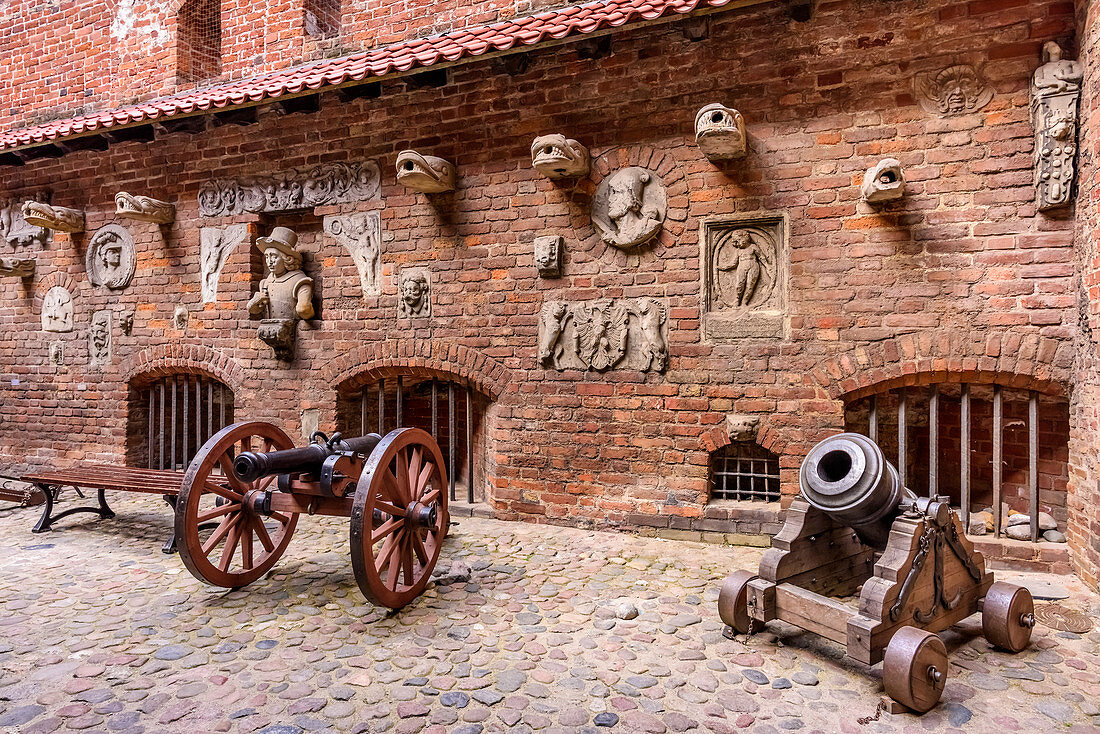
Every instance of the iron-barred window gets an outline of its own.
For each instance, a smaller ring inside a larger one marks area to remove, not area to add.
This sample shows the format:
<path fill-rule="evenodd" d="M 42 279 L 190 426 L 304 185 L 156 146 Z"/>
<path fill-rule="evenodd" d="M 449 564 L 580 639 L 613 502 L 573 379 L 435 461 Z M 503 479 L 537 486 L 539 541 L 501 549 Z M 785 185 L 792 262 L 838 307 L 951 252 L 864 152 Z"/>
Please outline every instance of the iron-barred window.
<path fill-rule="evenodd" d="M 177 17 L 177 75 L 180 82 L 199 82 L 218 77 L 221 73 L 221 0 L 187 0 L 180 8 Z"/>
<path fill-rule="evenodd" d="M 771 502 L 780 500 L 779 465 L 778 456 L 752 442 L 735 442 L 712 452 L 710 463 L 710 500 L 741 500 Z"/>

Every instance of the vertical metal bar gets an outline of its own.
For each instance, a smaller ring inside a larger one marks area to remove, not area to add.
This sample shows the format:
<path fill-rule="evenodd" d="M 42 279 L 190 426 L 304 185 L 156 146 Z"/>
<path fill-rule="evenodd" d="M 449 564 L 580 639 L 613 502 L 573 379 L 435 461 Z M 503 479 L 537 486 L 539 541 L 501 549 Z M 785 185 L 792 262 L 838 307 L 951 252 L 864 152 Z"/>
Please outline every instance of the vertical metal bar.
<path fill-rule="evenodd" d="M 196 453 L 203 444 L 204 441 L 203 434 L 202 392 L 207 380 L 201 376 L 196 376 L 195 393 L 195 419 Z"/>
<path fill-rule="evenodd" d="M 993 498 L 994 534 L 997 539 L 1001 536 L 1002 510 L 1001 505 L 1002 483 L 1003 422 L 1003 397 L 1001 385 L 994 385 L 993 396 L 993 464 L 992 468 L 993 478 Z"/>
<path fill-rule="evenodd" d="M 381 379 L 378 384 L 379 388 L 378 399 L 378 433 L 381 435 L 385 435 L 385 426 L 384 422 L 385 406 L 385 379 Z"/>
<path fill-rule="evenodd" d="M 219 400 L 219 417 L 220 423 L 219 430 L 227 425 L 226 420 L 227 404 L 227 387 L 223 384 L 219 384 L 218 388 Z"/>
<path fill-rule="evenodd" d="M 1028 451 L 1029 463 L 1029 505 L 1031 540 L 1035 543 L 1039 537 L 1038 517 L 1039 513 L 1038 468 L 1037 464 L 1038 446 L 1038 396 L 1036 392 L 1029 392 L 1029 447 Z"/>
<path fill-rule="evenodd" d="M 403 376 L 399 375 L 397 379 L 396 406 L 396 427 L 399 428 L 403 426 Z"/>
<path fill-rule="evenodd" d="M 170 448 L 170 468 L 175 471 L 177 454 L 176 450 L 178 405 L 177 403 L 178 381 L 178 375 L 173 375 L 171 389 L 171 425 Z"/>
<path fill-rule="evenodd" d="M 900 388 L 898 396 L 898 463 L 897 467 L 900 481 L 903 487 L 907 485 L 907 396 L 905 388 Z"/>
<path fill-rule="evenodd" d="M 456 426 L 454 385 L 453 381 L 448 381 L 448 452 L 449 456 L 448 469 L 450 478 L 449 483 L 450 501 L 456 501 L 455 439 L 456 430 Z"/>
<path fill-rule="evenodd" d="M 367 435 L 367 415 L 368 393 L 368 388 L 365 384 L 362 389 L 360 397 L 361 417 L 361 424 L 360 435 Z"/>
<path fill-rule="evenodd" d="M 469 504 L 474 504 L 474 459 L 473 436 L 473 393 L 468 383 L 466 389 L 466 433 L 468 470 L 467 474 L 468 482 L 467 493 Z"/>
<path fill-rule="evenodd" d="M 165 379 L 159 381 L 159 434 L 159 457 L 158 468 L 163 470 L 165 467 L 165 436 L 166 432 L 165 427 Z"/>
<path fill-rule="evenodd" d="M 190 412 L 189 408 L 190 376 L 184 373 L 183 378 L 182 401 L 183 414 L 182 427 L 182 444 L 181 463 L 185 466 L 189 464 L 188 450 L 189 448 Z"/>
<path fill-rule="evenodd" d="M 438 408 L 437 381 L 433 377 L 431 384 L 431 434 L 438 442 Z"/>
<path fill-rule="evenodd" d="M 154 398 L 155 394 L 154 389 L 151 384 L 147 391 L 148 422 L 147 425 L 147 468 L 154 469 L 154 425 L 155 409 Z"/>
<path fill-rule="evenodd" d="M 939 384 L 933 384 L 930 389 L 929 402 L 929 497 L 934 499 L 938 494 L 938 476 L 939 416 Z"/>
<path fill-rule="evenodd" d="M 963 383 L 960 404 L 960 465 L 961 469 L 960 486 L 960 499 L 963 527 L 968 531 L 971 510 L 970 483 L 970 449 L 971 427 L 970 411 L 971 407 L 969 384 Z"/>
<path fill-rule="evenodd" d="M 208 415 L 207 420 L 207 438 L 213 437 L 214 433 L 214 385 L 213 381 L 207 381 L 207 411 Z"/>
<path fill-rule="evenodd" d="M 870 400 L 869 419 L 869 437 L 872 441 L 877 443 L 878 439 L 878 395 L 872 395 Z"/>

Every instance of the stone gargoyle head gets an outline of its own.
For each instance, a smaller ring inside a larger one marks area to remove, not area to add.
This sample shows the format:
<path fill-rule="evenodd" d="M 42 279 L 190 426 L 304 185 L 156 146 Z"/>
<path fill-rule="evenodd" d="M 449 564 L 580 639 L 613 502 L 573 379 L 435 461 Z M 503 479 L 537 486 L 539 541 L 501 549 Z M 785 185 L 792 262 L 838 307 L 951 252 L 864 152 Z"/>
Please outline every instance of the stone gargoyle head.
<path fill-rule="evenodd" d="M 67 232 L 80 232 L 84 230 L 85 224 L 84 212 L 74 209 L 51 205 L 43 201 L 29 200 L 22 205 L 22 214 L 24 219 L 28 224 L 56 231 Z"/>
<path fill-rule="evenodd" d="M 140 195 L 133 195 L 126 192 L 120 192 L 115 195 L 116 213 L 121 217 L 160 224 L 169 224 L 175 219 L 175 207 L 171 203 Z"/>
<path fill-rule="evenodd" d="M 887 158 L 882 160 L 866 171 L 861 188 L 863 200 L 871 204 L 878 204 L 898 199 L 902 197 L 904 193 L 905 182 L 901 164 L 897 159 Z"/>
<path fill-rule="evenodd" d="M 588 174 L 590 166 L 589 150 L 577 141 L 560 134 L 549 134 L 536 137 L 531 146 L 532 166 L 543 175 L 552 179 L 578 178 Z"/>
<path fill-rule="evenodd" d="M 743 116 L 735 109 L 729 108 L 721 104 L 715 103 L 704 106 L 697 114 L 695 122 L 696 142 L 702 152 L 712 161 L 733 159 L 743 157 L 747 152 L 747 141 Z"/>
<path fill-rule="evenodd" d="M 413 150 L 405 150 L 398 154 L 396 165 L 397 173 L 397 181 L 407 188 L 424 193 L 440 193 L 455 190 L 455 167 L 449 162 L 436 156 L 425 156 Z"/>

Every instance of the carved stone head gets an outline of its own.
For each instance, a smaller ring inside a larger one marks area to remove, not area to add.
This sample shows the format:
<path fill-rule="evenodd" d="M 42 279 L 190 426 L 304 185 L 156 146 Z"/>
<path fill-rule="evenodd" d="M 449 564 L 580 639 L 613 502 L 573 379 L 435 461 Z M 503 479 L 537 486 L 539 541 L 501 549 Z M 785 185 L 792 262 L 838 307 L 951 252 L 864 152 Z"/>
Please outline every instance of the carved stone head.
<path fill-rule="evenodd" d="M 257 238 L 255 246 L 263 251 L 266 266 L 269 274 L 277 278 L 288 272 L 301 269 L 302 263 L 302 254 L 296 250 L 298 237 L 294 231 L 285 227 L 275 227 L 269 236 Z"/>
<path fill-rule="evenodd" d="M 123 334 L 129 336 L 132 332 L 134 321 L 134 317 L 135 315 L 133 311 L 128 311 L 120 314 L 119 317 L 119 322 L 120 328 Z"/>
<path fill-rule="evenodd" d="M 626 249 L 642 244 L 657 234 L 663 224 L 667 210 L 667 196 L 663 185 L 656 173 L 640 167 L 628 167 L 615 172 L 603 179 L 597 189 L 593 202 L 592 217 L 594 225 L 604 241 L 616 247 Z"/>
<path fill-rule="evenodd" d="M 966 114 L 979 110 L 991 101 L 993 92 L 973 67 L 967 64 L 958 64 L 935 73 L 923 74 L 916 76 L 916 91 L 919 102 L 926 111 L 945 117 Z"/>
<path fill-rule="evenodd" d="M 22 209 L 23 218 L 30 225 L 63 232 L 78 232 L 84 230 L 84 212 L 80 210 L 57 206 L 38 200 L 29 200 L 24 203 Z"/>
<path fill-rule="evenodd" d="M 397 172 L 397 181 L 407 188 L 424 193 L 438 193 L 452 191 L 455 187 L 455 167 L 449 162 L 436 156 L 425 156 L 413 150 L 406 150 L 399 153 L 396 164 Z"/>
<path fill-rule="evenodd" d="M 399 315 L 403 317 L 409 317 L 430 316 L 430 287 L 427 273 L 420 269 L 410 269 L 402 271 L 399 287 Z"/>
<path fill-rule="evenodd" d="M 577 141 L 560 134 L 550 134 L 537 137 L 531 145 L 532 166 L 546 177 L 553 179 L 578 178 L 588 174 L 590 165 L 589 151 Z"/>
<path fill-rule="evenodd" d="M 751 441 L 755 440 L 759 423 L 759 416 L 732 413 L 726 415 L 726 428 L 731 441 Z"/>
<path fill-rule="evenodd" d="M 116 213 L 121 217 L 161 224 L 169 224 L 175 219 L 175 207 L 170 203 L 142 195 L 133 195 L 126 192 L 120 192 L 115 195 Z"/>
<path fill-rule="evenodd" d="M 743 157 L 747 151 L 747 142 L 744 121 L 740 112 L 715 102 L 700 109 L 695 119 L 696 140 L 697 144 L 707 158 L 713 161 L 733 159 Z"/>
<path fill-rule="evenodd" d="M 180 304 L 174 309 L 173 319 L 175 327 L 180 330 L 186 329 L 189 319 L 189 313 L 187 309 L 184 305 Z"/>
<path fill-rule="evenodd" d="M 534 259 L 540 277 L 549 278 L 561 277 L 561 263 L 564 240 L 560 235 L 547 235 L 534 238 Z"/>
<path fill-rule="evenodd" d="M 861 189 L 863 200 L 871 204 L 878 204 L 902 198 L 904 191 L 905 181 L 900 161 L 887 157 L 870 168 L 865 173 Z"/>
<path fill-rule="evenodd" d="M 107 225 L 96 232 L 91 238 L 86 258 L 86 263 L 89 279 L 94 285 L 103 286 L 113 290 L 121 289 L 128 286 L 134 274 L 136 265 L 136 255 L 133 240 L 125 229 L 116 225 Z"/>

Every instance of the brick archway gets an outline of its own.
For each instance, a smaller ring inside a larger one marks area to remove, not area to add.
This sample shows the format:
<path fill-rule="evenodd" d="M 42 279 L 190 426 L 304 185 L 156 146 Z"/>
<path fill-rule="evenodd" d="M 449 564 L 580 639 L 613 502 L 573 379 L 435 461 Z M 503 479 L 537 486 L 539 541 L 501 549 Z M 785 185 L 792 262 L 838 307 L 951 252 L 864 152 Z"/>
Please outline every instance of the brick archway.
<path fill-rule="evenodd" d="M 148 379 L 178 373 L 204 374 L 218 379 L 236 393 L 245 385 L 246 377 L 243 368 L 229 356 L 201 345 L 165 344 L 143 350 L 125 360 L 120 366 L 122 381 L 127 384 L 136 378 Z"/>

